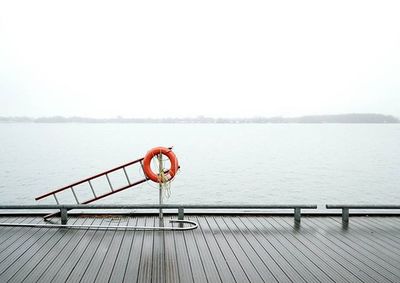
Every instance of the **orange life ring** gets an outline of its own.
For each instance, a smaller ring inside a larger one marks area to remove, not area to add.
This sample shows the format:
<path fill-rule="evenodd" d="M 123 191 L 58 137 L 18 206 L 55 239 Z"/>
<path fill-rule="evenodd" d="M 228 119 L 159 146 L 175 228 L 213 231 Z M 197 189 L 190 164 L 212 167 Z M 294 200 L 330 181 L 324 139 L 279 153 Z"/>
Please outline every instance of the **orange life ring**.
<path fill-rule="evenodd" d="M 147 152 L 144 158 L 143 163 L 143 168 L 144 172 L 148 179 L 149 179 L 155 182 L 160 183 L 161 182 L 159 174 L 154 173 L 151 168 L 151 161 L 154 156 L 161 154 L 167 156 L 171 164 L 171 168 L 164 174 L 167 176 L 167 180 L 170 181 L 176 174 L 179 168 L 178 161 L 175 154 L 173 153 L 171 149 L 163 147 L 155 147 Z"/>

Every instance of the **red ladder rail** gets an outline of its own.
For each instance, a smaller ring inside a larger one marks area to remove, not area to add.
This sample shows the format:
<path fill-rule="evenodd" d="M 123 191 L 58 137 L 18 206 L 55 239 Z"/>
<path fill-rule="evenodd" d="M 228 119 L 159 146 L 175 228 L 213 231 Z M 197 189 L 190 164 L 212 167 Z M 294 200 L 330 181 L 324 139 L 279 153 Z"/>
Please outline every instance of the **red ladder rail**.
<path fill-rule="evenodd" d="M 71 190 L 77 204 L 87 204 L 98 200 L 108 196 L 122 191 L 145 182 L 149 179 L 146 177 L 135 182 L 131 182 L 125 168 L 131 165 L 138 163 L 143 167 L 142 162 L 144 158 L 141 158 L 128 163 L 127 163 L 111 169 L 92 176 L 71 184 L 50 192 L 39 196 L 34 199 L 37 201 L 46 198 L 50 196 L 53 196 L 57 204 L 60 204 L 56 195 L 66 190 Z M 93 198 L 88 199 L 81 202 L 80 203 L 73 187 L 84 183 L 88 183 L 93 195 Z M 114 188 L 109 178 L 108 174 L 119 170 L 123 170 L 125 176 L 127 181 L 127 185 L 118 188 Z M 110 191 L 101 195 L 97 195 L 91 182 L 94 179 L 105 176 L 110 187 Z M 46 219 L 60 214 L 60 212 L 56 212 L 45 216 L 44 218 Z"/>

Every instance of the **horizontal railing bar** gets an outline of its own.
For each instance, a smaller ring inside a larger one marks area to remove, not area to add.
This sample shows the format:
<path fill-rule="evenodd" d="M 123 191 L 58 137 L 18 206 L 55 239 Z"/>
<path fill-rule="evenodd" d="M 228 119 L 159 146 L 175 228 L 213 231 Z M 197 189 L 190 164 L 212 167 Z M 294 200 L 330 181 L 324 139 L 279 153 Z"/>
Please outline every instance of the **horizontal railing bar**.
<path fill-rule="evenodd" d="M 348 204 L 342 205 L 334 204 L 336 205 L 331 204 L 327 204 L 326 207 L 328 209 L 341 209 L 345 208 L 352 209 L 400 209 L 400 205 L 373 205 L 375 204 L 369 205 L 354 205 Z"/>
<path fill-rule="evenodd" d="M 181 225 L 188 224 L 192 225 L 188 227 L 163 227 L 141 226 L 133 226 L 119 225 L 121 226 L 113 225 L 109 225 L 105 226 L 101 225 L 79 225 L 75 224 L 69 225 L 65 223 L 60 225 L 61 224 L 42 224 L 20 223 L 0 223 L 0 226 L 11 227 L 22 227 L 45 228 L 67 228 L 97 230 L 144 230 L 175 231 L 195 230 L 198 226 L 197 222 L 186 220 L 169 220 L 170 223 L 178 223 Z"/>
<path fill-rule="evenodd" d="M 63 209 L 61 208 L 68 209 L 157 209 L 161 208 L 166 209 L 176 209 L 180 208 L 189 209 L 292 209 L 296 208 L 305 209 L 316 209 L 318 205 L 297 205 L 299 204 L 291 205 L 243 205 L 239 204 L 237 205 L 233 204 L 229 205 L 195 204 L 168 204 L 160 205 L 156 204 L 132 205 L 122 205 L 104 204 L 100 205 L 82 204 L 76 204 L 54 205 L 51 204 L 47 205 L 0 205 L 0 209 Z"/>
<path fill-rule="evenodd" d="M 88 181 L 99 177 L 106 174 L 119 170 L 123 168 L 142 161 L 144 159 L 142 158 L 141 158 L 128 163 L 127 163 L 109 170 L 103 172 L 84 179 L 69 185 L 63 187 L 40 196 L 35 198 L 35 200 L 39 200 L 47 197 L 56 193 L 58 193 L 67 189 L 73 186 L 75 186 L 79 185 Z"/>

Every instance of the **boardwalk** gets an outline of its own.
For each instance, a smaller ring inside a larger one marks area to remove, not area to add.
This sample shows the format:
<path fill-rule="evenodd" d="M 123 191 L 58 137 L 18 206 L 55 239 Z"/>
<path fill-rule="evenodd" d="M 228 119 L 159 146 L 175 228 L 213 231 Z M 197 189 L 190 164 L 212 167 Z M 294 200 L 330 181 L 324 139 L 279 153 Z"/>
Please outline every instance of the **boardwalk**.
<path fill-rule="evenodd" d="M 400 217 L 352 217 L 348 229 L 342 228 L 340 217 L 303 217 L 300 227 L 295 227 L 292 217 L 262 216 L 187 216 L 200 224 L 198 229 L 185 232 L 110 231 L 9 227 L 0 227 L 0 282 L 400 282 Z M 69 224 L 136 225 L 155 225 L 159 221 L 154 217 L 118 217 L 116 218 L 70 218 Z M 39 223 L 42 219 L 31 217 L 0 217 L 1 222 L 22 222 Z"/>

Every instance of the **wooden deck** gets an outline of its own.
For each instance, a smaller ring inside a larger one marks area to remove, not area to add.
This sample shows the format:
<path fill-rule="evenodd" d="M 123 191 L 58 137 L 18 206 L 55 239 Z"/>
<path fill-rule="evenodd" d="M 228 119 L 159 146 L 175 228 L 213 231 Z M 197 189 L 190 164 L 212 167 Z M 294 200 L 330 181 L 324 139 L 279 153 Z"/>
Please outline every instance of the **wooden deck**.
<path fill-rule="evenodd" d="M 347 229 L 342 228 L 340 217 L 303 217 L 300 227 L 295 226 L 292 217 L 265 216 L 189 216 L 185 218 L 199 222 L 199 229 L 191 231 L 109 231 L 12 227 L 0 227 L 0 282 L 400 282 L 400 217 L 352 217 Z M 136 225 L 158 225 L 158 220 L 154 217 L 119 217 L 117 218 L 70 218 L 69 224 Z M 38 223 L 43 221 L 39 217 L 0 217 L 1 222 L 23 222 Z"/>

